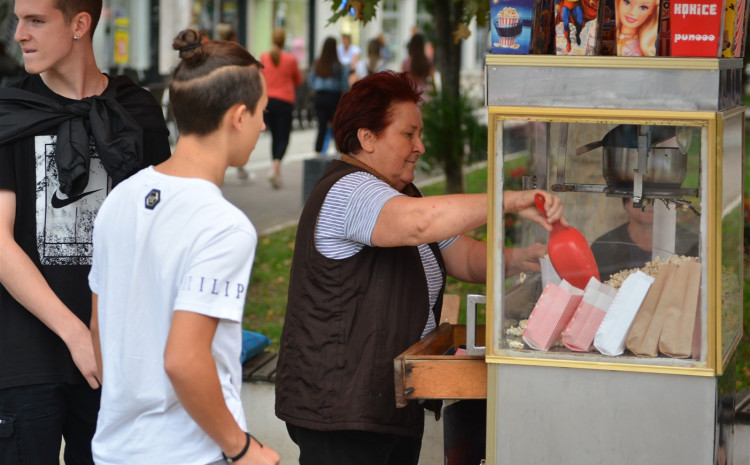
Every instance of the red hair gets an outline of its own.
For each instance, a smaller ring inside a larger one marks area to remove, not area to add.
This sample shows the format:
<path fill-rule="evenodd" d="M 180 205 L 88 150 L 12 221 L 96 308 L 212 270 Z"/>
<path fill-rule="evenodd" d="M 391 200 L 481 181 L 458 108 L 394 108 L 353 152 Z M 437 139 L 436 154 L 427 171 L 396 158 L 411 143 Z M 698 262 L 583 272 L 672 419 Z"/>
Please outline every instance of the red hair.
<path fill-rule="evenodd" d="M 394 104 L 404 102 L 422 103 L 421 92 L 410 73 L 403 72 L 383 71 L 368 76 L 354 83 L 349 91 L 343 94 L 338 104 L 333 120 L 333 128 L 335 141 L 340 152 L 348 154 L 357 154 L 362 148 L 357 136 L 358 129 L 367 128 L 378 137 L 392 121 L 391 112 Z"/>

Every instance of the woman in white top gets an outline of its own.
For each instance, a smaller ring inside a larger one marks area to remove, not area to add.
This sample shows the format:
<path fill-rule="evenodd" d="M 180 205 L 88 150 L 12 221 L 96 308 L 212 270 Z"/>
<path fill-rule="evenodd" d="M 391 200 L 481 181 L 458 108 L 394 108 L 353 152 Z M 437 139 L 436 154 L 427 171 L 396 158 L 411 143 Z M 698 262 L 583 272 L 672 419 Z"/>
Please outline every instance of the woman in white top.
<path fill-rule="evenodd" d="M 102 387 L 101 404 L 92 449 L 97 465 L 160 464 L 166 465 L 279 464 L 279 454 L 249 436 L 240 399 L 241 377 L 240 360 L 242 321 L 246 292 L 257 240 L 256 230 L 244 214 L 223 198 L 220 190 L 227 166 L 244 166 L 264 127 L 263 115 L 268 99 L 259 62 L 236 42 L 209 41 L 204 34 L 189 29 L 179 33 L 172 46 L 180 52 L 181 62 L 175 70 L 169 91 L 180 135 L 172 156 L 161 164 L 144 169 L 116 187 L 102 205 L 94 225 L 94 256 L 89 281 L 93 294 L 91 330 Z"/>
<path fill-rule="evenodd" d="M 382 44 L 376 37 L 368 42 L 367 53 L 367 57 L 363 60 L 359 60 L 355 68 L 355 72 L 350 75 L 349 82 L 351 85 L 358 80 L 378 72 L 386 70 L 387 68 L 385 59 L 381 55 Z"/>

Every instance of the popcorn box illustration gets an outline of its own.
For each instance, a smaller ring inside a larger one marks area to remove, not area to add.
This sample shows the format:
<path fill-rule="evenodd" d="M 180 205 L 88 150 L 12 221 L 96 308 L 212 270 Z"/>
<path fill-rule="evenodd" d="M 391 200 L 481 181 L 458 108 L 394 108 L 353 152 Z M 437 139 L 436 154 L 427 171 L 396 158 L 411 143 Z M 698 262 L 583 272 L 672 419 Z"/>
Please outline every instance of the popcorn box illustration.
<path fill-rule="evenodd" d="M 492 53 L 499 54 L 539 54 L 548 53 L 551 44 L 553 15 L 552 10 L 552 0 L 492 0 L 490 13 L 492 42 Z"/>

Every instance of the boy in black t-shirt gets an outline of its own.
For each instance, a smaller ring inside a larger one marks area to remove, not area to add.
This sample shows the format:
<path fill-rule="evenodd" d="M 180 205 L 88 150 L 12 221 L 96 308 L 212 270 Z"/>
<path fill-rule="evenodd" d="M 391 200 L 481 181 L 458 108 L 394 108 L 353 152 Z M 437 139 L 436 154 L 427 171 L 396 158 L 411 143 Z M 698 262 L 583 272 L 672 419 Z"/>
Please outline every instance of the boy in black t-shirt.
<path fill-rule="evenodd" d="M 150 94 L 125 77 L 110 78 L 98 70 L 91 41 L 102 7 L 102 0 L 15 0 L 14 12 L 17 19 L 15 38 L 22 49 L 25 69 L 30 75 L 9 89 L 0 89 L 0 235 L 0 401 L 0 463 L 59 464 L 60 440 L 65 437 L 65 463 L 92 463 L 90 443 L 95 429 L 100 387 L 89 328 L 91 304 L 87 280 L 92 254 L 91 238 L 94 216 L 112 186 L 141 168 L 164 161 L 170 154 L 167 131 L 159 106 Z"/>

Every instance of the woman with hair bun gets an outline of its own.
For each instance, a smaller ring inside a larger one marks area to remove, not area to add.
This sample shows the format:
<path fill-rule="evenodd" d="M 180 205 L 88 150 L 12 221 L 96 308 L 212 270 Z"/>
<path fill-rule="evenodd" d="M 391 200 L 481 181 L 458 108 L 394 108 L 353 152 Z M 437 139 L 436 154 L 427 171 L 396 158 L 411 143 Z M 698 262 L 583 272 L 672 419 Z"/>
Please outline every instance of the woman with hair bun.
<path fill-rule="evenodd" d="M 240 363 L 242 320 L 247 287 L 257 241 L 256 231 L 246 216 L 222 197 L 220 189 L 228 166 L 244 166 L 264 127 L 263 112 L 268 100 L 259 62 L 238 43 L 208 40 L 203 33 L 185 29 L 172 44 L 182 58 L 173 75 L 169 91 L 180 135 L 171 159 L 145 169 L 118 185 L 103 204 L 94 224 L 94 258 L 89 283 L 93 293 L 92 334 L 102 388 L 102 399 L 92 449 L 96 464 L 125 465 L 140 463 L 193 465 L 244 464 L 279 464 L 279 455 L 248 434 L 240 394 L 242 376 Z"/>

